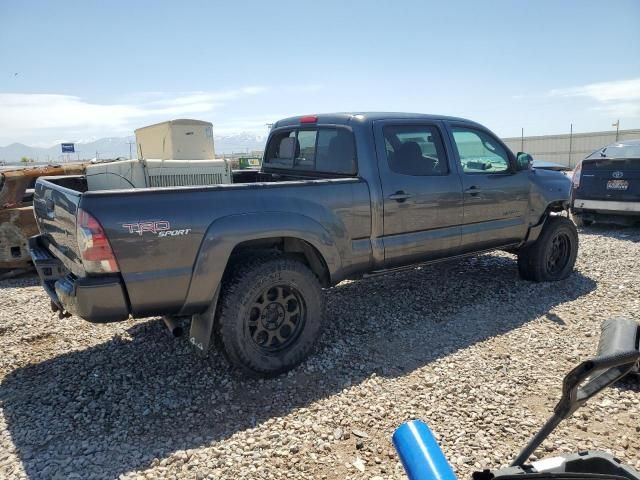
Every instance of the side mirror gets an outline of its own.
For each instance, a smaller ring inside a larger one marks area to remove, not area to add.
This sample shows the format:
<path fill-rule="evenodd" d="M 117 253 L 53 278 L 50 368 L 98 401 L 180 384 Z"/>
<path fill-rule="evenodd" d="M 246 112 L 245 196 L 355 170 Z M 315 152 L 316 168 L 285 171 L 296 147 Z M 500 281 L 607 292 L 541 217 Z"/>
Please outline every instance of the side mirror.
<path fill-rule="evenodd" d="M 523 152 L 518 152 L 517 155 L 517 170 L 519 171 L 526 170 L 530 168 L 531 168 L 531 164 L 533 163 L 533 158 L 530 154 Z"/>

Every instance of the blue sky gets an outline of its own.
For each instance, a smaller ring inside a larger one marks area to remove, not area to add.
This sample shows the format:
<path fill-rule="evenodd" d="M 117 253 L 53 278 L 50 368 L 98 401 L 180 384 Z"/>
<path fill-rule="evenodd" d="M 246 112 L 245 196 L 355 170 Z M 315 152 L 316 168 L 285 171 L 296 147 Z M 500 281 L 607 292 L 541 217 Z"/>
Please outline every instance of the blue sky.
<path fill-rule="evenodd" d="M 501 136 L 536 135 L 567 132 L 572 121 L 575 131 L 607 130 L 620 117 L 622 128 L 640 128 L 640 0 L 591 1 L 373 1 L 163 1 L 0 1 L 0 146 L 16 141 L 43 146 L 63 140 L 81 140 L 130 134 L 134 128 L 161 120 L 187 117 L 212 121 L 217 134 L 248 132 L 266 134 L 265 124 L 289 115 L 334 111 L 410 111 L 464 116 L 483 123 Z"/>

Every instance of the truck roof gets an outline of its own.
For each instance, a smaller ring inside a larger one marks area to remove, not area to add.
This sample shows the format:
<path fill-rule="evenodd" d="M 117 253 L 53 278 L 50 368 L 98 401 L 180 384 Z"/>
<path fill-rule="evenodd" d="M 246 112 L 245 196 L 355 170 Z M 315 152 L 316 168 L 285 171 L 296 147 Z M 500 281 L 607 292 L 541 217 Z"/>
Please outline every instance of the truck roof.
<path fill-rule="evenodd" d="M 405 119 L 408 120 L 418 120 L 422 119 L 435 121 L 439 120 L 452 121 L 462 121 L 482 127 L 481 125 L 467 119 L 456 117 L 440 115 L 402 112 L 339 112 L 335 113 L 326 113 L 295 116 L 286 118 L 274 123 L 273 128 L 277 128 L 285 126 L 299 125 L 302 118 L 311 116 L 317 118 L 317 124 L 349 124 L 354 122 L 361 123 L 366 123 L 378 120 Z"/>

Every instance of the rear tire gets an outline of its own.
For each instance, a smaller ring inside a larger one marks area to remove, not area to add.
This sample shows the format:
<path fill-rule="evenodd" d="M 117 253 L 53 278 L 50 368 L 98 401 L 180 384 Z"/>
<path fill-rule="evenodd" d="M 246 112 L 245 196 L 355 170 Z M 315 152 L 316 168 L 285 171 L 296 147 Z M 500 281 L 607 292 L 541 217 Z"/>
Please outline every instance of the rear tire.
<path fill-rule="evenodd" d="M 520 275 L 523 279 L 537 282 L 562 280 L 568 277 L 574 268 L 578 250 L 578 235 L 576 227 L 572 221 L 565 217 L 557 216 L 552 216 L 546 222 L 538 238 L 533 244 L 522 249 L 518 253 L 518 267 Z"/>
<path fill-rule="evenodd" d="M 294 258 L 279 255 L 253 257 L 237 263 L 223 285 L 216 323 L 219 341 L 227 358 L 232 365 L 251 377 L 270 377 L 286 372 L 301 363 L 311 352 L 322 332 L 324 316 L 324 299 L 319 280 L 306 265 Z"/>

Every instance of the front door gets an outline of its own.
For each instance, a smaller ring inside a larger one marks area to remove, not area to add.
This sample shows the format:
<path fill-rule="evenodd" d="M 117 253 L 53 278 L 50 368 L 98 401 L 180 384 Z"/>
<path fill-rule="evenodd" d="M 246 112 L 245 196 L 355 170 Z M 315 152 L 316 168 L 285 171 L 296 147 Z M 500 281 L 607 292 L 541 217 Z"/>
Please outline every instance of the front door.
<path fill-rule="evenodd" d="M 497 247 L 521 241 L 525 236 L 528 227 L 527 218 L 529 204 L 530 170 L 517 171 L 514 157 L 500 141 L 488 131 L 473 126 L 459 125 L 451 125 L 452 142 L 456 151 L 458 166 L 461 174 L 463 191 L 463 225 L 461 233 L 461 247 L 466 252 Z"/>
<path fill-rule="evenodd" d="M 385 267 L 389 268 L 411 263 L 430 260 L 451 255 L 458 251 L 460 244 L 460 226 L 462 222 L 462 188 L 460 178 L 445 150 L 441 126 L 438 122 L 430 123 L 397 120 L 374 123 L 379 170 L 384 198 L 384 235 Z"/>

